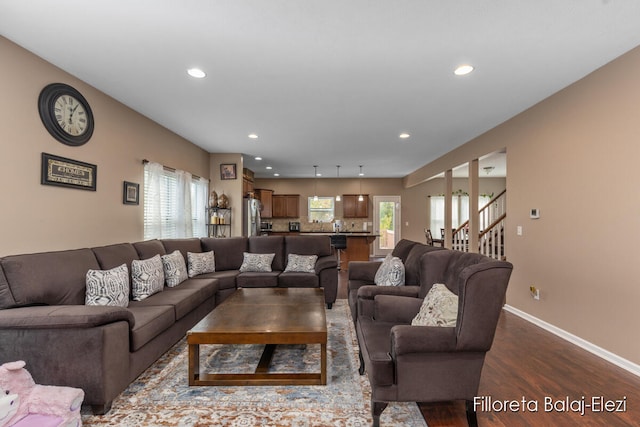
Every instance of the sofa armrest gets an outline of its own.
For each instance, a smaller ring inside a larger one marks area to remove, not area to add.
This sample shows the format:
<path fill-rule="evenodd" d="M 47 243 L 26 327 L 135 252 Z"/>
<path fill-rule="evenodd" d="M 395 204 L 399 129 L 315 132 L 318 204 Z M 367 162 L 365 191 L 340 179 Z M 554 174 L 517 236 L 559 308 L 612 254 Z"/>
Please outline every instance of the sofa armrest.
<path fill-rule="evenodd" d="M 76 328 L 89 328 L 121 321 L 127 321 L 131 329 L 135 323 L 134 315 L 125 308 L 120 307 L 106 306 L 62 305 L 60 306 L 39 306 L 23 307 L 0 310 L 0 329 L 53 329 Z"/>
<path fill-rule="evenodd" d="M 391 351 L 394 359 L 401 355 L 413 353 L 452 352 L 457 351 L 456 346 L 456 338 L 455 327 L 441 327 L 423 326 L 397 325 L 392 327 L 391 332 Z"/>
<path fill-rule="evenodd" d="M 414 296 L 381 295 L 377 295 L 374 300 L 374 320 L 397 323 L 410 324 L 412 320 L 419 311 L 423 300 Z"/>
<path fill-rule="evenodd" d="M 359 288 L 357 294 L 359 299 L 367 299 L 372 300 L 378 296 L 381 295 L 402 296 L 407 297 L 417 298 L 420 288 L 417 286 L 385 286 L 367 285 Z"/>
<path fill-rule="evenodd" d="M 338 265 L 336 255 L 329 255 L 327 256 L 319 256 L 316 262 L 315 267 L 315 273 L 319 275 L 322 270 L 333 268 L 337 268 Z"/>
<path fill-rule="evenodd" d="M 375 274 L 382 263 L 381 261 L 350 261 L 348 264 L 348 280 L 355 280 L 368 281 L 374 283 Z"/>

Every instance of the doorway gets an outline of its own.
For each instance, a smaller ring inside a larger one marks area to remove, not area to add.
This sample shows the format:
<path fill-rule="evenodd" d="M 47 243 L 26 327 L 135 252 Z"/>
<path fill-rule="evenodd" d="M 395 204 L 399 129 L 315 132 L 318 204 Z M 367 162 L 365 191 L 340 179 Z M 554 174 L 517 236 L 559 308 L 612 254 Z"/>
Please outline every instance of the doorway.
<path fill-rule="evenodd" d="M 393 250 L 397 243 L 401 238 L 401 229 L 400 206 L 401 196 L 373 196 L 373 203 L 374 207 L 373 218 L 374 234 L 380 235 L 374 242 L 373 255 L 377 257 L 385 256 Z"/>

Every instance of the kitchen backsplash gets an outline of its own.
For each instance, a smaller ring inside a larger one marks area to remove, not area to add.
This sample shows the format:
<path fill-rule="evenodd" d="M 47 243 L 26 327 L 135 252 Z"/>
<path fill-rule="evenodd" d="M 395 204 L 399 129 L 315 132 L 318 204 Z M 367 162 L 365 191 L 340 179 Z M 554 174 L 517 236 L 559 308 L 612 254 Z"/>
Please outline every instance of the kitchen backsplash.
<path fill-rule="evenodd" d="M 273 224 L 272 231 L 275 232 L 289 232 L 289 222 L 292 221 L 300 222 L 300 232 L 316 232 L 320 231 L 327 232 L 333 232 L 333 223 L 312 223 L 308 222 L 308 217 L 302 216 L 298 218 L 284 219 L 263 219 Z M 371 227 L 369 225 L 366 230 L 364 229 L 367 219 L 363 218 L 354 218 L 350 219 L 342 220 L 342 231 L 355 231 L 359 232 L 364 231 L 371 231 Z M 341 218 L 335 218 L 339 220 Z"/>

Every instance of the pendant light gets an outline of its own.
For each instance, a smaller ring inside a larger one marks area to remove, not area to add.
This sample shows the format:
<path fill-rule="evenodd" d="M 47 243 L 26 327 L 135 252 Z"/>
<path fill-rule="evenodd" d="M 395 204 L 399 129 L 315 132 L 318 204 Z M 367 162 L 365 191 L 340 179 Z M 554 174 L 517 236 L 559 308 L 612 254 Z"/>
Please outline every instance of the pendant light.
<path fill-rule="evenodd" d="M 364 198 L 362 192 L 362 176 L 364 175 L 362 171 L 363 166 L 361 164 L 360 166 L 359 165 L 360 169 L 359 175 L 360 177 L 359 183 L 360 187 L 360 193 L 358 197 L 358 201 L 360 202 L 364 201 Z"/>
<path fill-rule="evenodd" d="M 336 201 L 341 201 L 341 195 L 339 194 L 337 194 L 335 200 Z M 340 165 L 338 165 L 336 166 L 337 170 L 337 178 L 339 178 L 339 171 Z"/>
<path fill-rule="evenodd" d="M 317 190 L 317 165 L 314 165 L 314 173 L 315 185 L 313 201 L 318 201 Z"/>

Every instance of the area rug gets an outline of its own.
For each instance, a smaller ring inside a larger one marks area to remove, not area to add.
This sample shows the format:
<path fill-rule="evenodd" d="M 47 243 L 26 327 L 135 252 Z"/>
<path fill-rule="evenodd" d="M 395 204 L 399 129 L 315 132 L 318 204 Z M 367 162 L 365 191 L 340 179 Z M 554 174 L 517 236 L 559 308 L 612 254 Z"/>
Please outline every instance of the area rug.
<path fill-rule="evenodd" d="M 164 355 L 114 400 L 111 411 L 105 416 L 93 416 L 87 411 L 83 412 L 82 421 L 85 426 L 286 426 L 304 427 L 319 426 L 370 426 L 372 422 L 370 411 L 370 386 L 366 377 L 358 374 L 357 340 L 346 300 L 338 300 L 331 310 L 326 310 L 329 335 L 327 361 L 327 386 L 267 386 L 189 387 L 187 380 L 187 346 L 184 338 Z M 212 373 L 252 372 L 259 360 L 263 347 L 258 345 L 201 345 L 201 367 Z M 320 345 L 288 345 L 277 347 L 269 372 L 318 372 L 320 364 Z M 381 416 L 381 426 L 427 426 L 416 404 L 412 403 L 390 403 Z"/>

